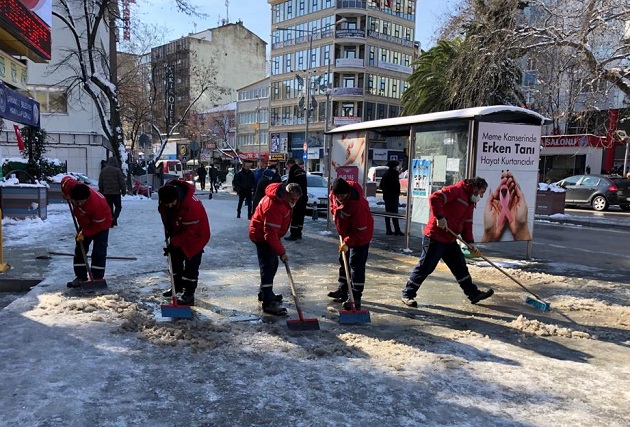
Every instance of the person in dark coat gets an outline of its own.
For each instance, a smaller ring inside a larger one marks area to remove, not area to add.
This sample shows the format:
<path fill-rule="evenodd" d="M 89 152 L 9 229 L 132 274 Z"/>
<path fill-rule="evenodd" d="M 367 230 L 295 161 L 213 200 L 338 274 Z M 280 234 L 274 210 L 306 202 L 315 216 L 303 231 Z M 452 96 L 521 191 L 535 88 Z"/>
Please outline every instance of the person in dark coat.
<path fill-rule="evenodd" d="M 197 174 L 200 185 L 201 190 L 205 190 L 206 177 L 208 173 L 205 167 L 206 166 L 200 165 L 197 169 Z"/>
<path fill-rule="evenodd" d="M 91 271 L 93 280 L 103 280 L 105 272 L 107 253 L 109 229 L 111 228 L 112 212 L 104 196 L 97 191 L 67 175 L 61 182 L 61 186 L 63 197 L 71 202 L 72 214 L 76 219 L 80 230 L 77 234 L 73 262 L 75 279 L 67 283 L 68 288 L 80 288 L 84 282 L 88 281 L 87 261 L 84 257 L 80 244 L 87 255 L 90 246 L 93 242 L 93 247 L 91 255 Z"/>
<path fill-rule="evenodd" d="M 307 175 L 305 170 L 303 161 L 297 161 L 294 159 L 289 159 L 286 164 L 289 169 L 287 183 L 297 183 L 300 187 L 302 191 L 302 196 L 294 208 L 293 213 L 290 230 L 290 235 L 284 239 L 290 241 L 295 241 L 302 238 L 302 232 L 307 203 L 308 202 L 307 187 Z"/>
<path fill-rule="evenodd" d="M 255 193 L 253 199 L 253 204 L 252 211 L 254 212 L 261 199 L 265 196 L 265 191 L 267 186 L 272 183 L 277 183 L 281 182 L 281 177 L 277 172 L 275 168 L 270 166 L 264 170 L 262 176 L 257 184 Z"/>
<path fill-rule="evenodd" d="M 283 316 L 287 314 L 287 309 L 281 306 L 282 296 L 273 293 L 273 283 L 279 264 L 279 259 L 284 262 L 288 262 L 288 256 L 280 238 L 288 231 L 291 221 L 291 211 L 302 195 L 299 185 L 294 183 L 285 185 L 281 183 L 272 183 L 265 189 L 265 195 L 257 207 L 249 227 L 249 238 L 256 246 L 261 281 L 258 298 L 262 303 L 263 312 L 274 315 Z"/>
<path fill-rule="evenodd" d="M 480 177 L 462 180 L 456 184 L 447 186 L 431 194 L 429 198 L 430 208 L 430 213 L 428 221 L 425 227 L 421 250 L 418 262 L 411 273 L 405 287 L 402 292 L 402 303 L 409 307 L 419 307 L 415 298 L 419 288 L 424 281 L 435 269 L 440 260 L 443 260 L 472 304 L 475 304 L 493 295 L 493 290 L 481 291 L 473 282 L 468 269 L 465 258 L 457 242 L 456 238 L 449 230 L 461 235 L 462 239 L 469 244 L 474 243 L 472 228 L 473 222 L 473 214 L 476 204 L 483 196 L 488 186 L 486 180 Z M 471 254 L 478 256 L 479 251 L 472 245 Z"/>
<path fill-rule="evenodd" d="M 210 181 L 210 188 L 211 192 L 218 192 L 218 178 L 219 174 L 218 171 L 212 163 L 209 167 L 209 173 L 208 173 Z"/>
<path fill-rule="evenodd" d="M 397 168 L 399 165 L 399 161 L 390 161 L 386 164 L 389 169 L 382 176 L 379 186 L 383 193 L 383 198 L 385 205 L 385 212 L 387 213 L 398 214 L 399 203 L 399 199 L 401 191 L 399 178 L 399 174 Z M 399 219 L 386 216 L 385 218 L 386 234 L 389 235 L 404 236 L 404 234 L 401 230 L 399 224 Z M 393 222 L 394 229 L 393 233 L 392 231 L 390 222 Z"/>
<path fill-rule="evenodd" d="M 177 300 L 178 305 L 194 305 L 194 296 L 197 285 L 200 265 L 204 248 L 210 240 L 211 235 L 208 216 L 202 203 L 194 194 L 195 188 L 184 180 L 174 179 L 168 182 L 158 190 L 159 202 L 158 209 L 163 223 L 168 244 L 165 250 L 165 255 L 170 254 L 175 291 L 181 294 Z M 165 297 L 172 297 L 172 290 L 168 289 L 161 294 Z"/>
<path fill-rule="evenodd" d="M 348 253 L 349 274 L 352 281 L 352 290 L 356 308 L 361 309 L 361 299 L 365 284 L 365 269 L 369 251 L 369 244 L 373 237 L 374 221 L 367 201 L 364 196 L 363 190 L 358 183 L 338 178 L 332 183 L 332 190 L 329 197 L 331 211 L 336 228 L 343 242 L 339 247 L 338 289 L 327 295 L 336 300 L 346 300 L 343 304 L 344 309 L 351 310 L 351 305 L 348 296 L 348 285 L 342 251 Z"/>
<path fill-rule="evenodd" d="M 244 163 L 242 168 L 235 176 L 232 183 L 233 187 L 239 198 L 237 209 L 237 218 L 241 218 L 241 210 L 244 201 L 248 211 L 248 219 L 251 219 L 252 215 L 252 198 L 255 188 L 255 184 L 254 175 L 250 168 L 251 168 L 251 163 L 247 162 Z"/>
<path fill-rule="evenodd" d="M 99 192 L 104 195 L 112 212 L 112 221 L 111 226 L 113 227 L 118 225 L 118 219 L 122 208 L 121 203 L 121 199 L 126 193 L 126 185 L 124 176 L 121 169 L 118 166 L 117 158 L 111 157 L 107 161 L 106 165 L 101 171 L 99 177 Z"/>

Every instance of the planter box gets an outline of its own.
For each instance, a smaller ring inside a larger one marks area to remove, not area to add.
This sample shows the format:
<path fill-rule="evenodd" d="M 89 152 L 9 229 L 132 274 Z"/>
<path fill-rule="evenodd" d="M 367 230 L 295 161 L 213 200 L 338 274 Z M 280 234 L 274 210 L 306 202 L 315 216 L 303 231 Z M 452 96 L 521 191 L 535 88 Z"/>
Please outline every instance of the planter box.
<path fill-rule="evenodd" d="M 17 218 L 21 219 L 25 218 L 38 217 L 44 220 L 47 218 L 47 187 L 39 185 L 19 185 L 15 186 L 0 186 L 0 206 L 4 217 Z"/>
<path fill-rule="evenodd" d="M 537 191 L 536 204 L 535 213 L 543 215 L 563 214 L 565 209 L 566 192 L 541 191 Z"/>
<path fill-rule="evenodd" d="M 65 199 L 63 198 L 61 188 L 61 183 L 52 182 L 54 183 L 48 183 L 49 187 L 47 193 L 47 198 L 48 204 L 57 203 L 67 203 Z"/>

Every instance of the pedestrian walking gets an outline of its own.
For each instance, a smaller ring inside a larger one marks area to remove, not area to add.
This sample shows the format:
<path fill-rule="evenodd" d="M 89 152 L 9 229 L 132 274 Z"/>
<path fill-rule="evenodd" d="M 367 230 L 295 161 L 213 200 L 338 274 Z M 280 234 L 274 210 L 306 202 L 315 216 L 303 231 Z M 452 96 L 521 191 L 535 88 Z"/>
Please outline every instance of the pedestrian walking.
<path fill-rule="evenodd" d="M 302 238 L 302 232 L 307 203 L 308 202 L 307 187 L 307 175 L 304 169 L 304 162 L 301 160 L 289 159 L 286 164 L 289 169 L 287 183 L 295 183 L 299 185 L 302 191 L 302 196 L 293 210 L 293 214 L 291 222 L 290 235 L 284 239 L 290 241 L 295 241 Z"/>
<path fill-rule="evenodd" d="M 380 187 L 383 193 L 383 200 L 385 204 L 385 212 L 387 213 L 398 214 L 399 205 L 399 201 L 401 190 L 399 178 L 399 174 L 397 168 L 399 165 L 399 161 L 390 161 L 386 164 L 388 168 L 383 175 L 379 184 Z M 401 231 L 398 217 L 390 218 L 389 216 L 385 216 L 386 235 L 404 236 L 404 233 Z M 391 223 L 393 223 L 394 230 L 392 233 Z"/>
<path fill-rule="evenodd" d="M 486 180 L 480 177 L 469 179 L 464 179 L 453 185 L 447 186 L 435 192 L 429 197 L 430 211 L 428 222 L 425 228 L 419 260 L 410 275 L 405 287 L 402 292 L 402 302 L 409 307 L 417 307 L 416 295 L 419 288 L 424 281 L 434 270 L 441 258 L 447 266 L 472 304 L 475 304 L 493 295 L 493 290 L 481 291 L 473 282 L 466 264 L 465 258 L 457 242 L 456 238 L 449 230 L 461 235 L 463 240 L 472 245 L 474 241 L 472 230 L 473 214 L 476 204 L 483 196 L 488 186 Z M 473 245 L 471 252 L 474 256 L 479 256 L 479 252 Z"/>
<path fill-rule="evenodd" d="M 281 182 L 281 178 L 274 167 L 270 166 L 264 170 L 262 176 L 258 182 L 256 186 L 256 190 L 254 195 L 253 200 L 252 212 L 255 212 L 256 207 L 265 195 L 265 191 L 268 185 L 272 183 L 277 183 Z"/>
<path fill-rule="evenodd" d="M 211 192 L 218 192 L 218 171 L 212 163 L 209 167 L 208 176 L 209 174 L 210 184 L 210 188 Z"/>
<path fill-rule="evenodd" d="M 247 209 L 248 219 L 251 219 L 252 215 L 252 198 L 255 187 L 254 175 L 250 168 L 251 168 L 251 163 L 248 162 L 244 163 L 242 168 L 234 177 L 232 183 L 233 187 L 239 198 L 237 208 L 237 218 L 241 218 L 241 213 L 243 202 L 245 202 Z"/>
<path fill-rule="evenodd" d="M 201 191 L 205 191 L 206 178 L 208 174 L 207 170 L 203 164 L 202 164 L 197 168 L 197 173 L 198 179 L 200 186 Z"/>
<path fill-rule="evenodd" d="M 333 182 L 330 198 L 330 208 L 337 231 L 344 241 L 339 247 L 339 257 L 338 284 L 337 290 L 329 293 L 328 296 L 338 301 L 343 301 L 343 308 L 351 311 L 351 305 L 348 296 L 348 284 L 342 252 L 349 252 L 348 262 L 355 306 L 358 311 L 361 307 L 361 299 L 365 284 L 365 268 L 369 251 L 369 244 L 373 237 L 374 221 L 362 189 L 358 183 L 338 178 Z"/>
<path fill-rule="evenodd" d="M 279 259 L 285 263 L 289 260 L 281 240 L 290 227 L 292 211 L 302 194 L 300 186 L 295 183 L 285 185 L 281 183 L 272 183 L 265 189 L 265 194 L 256 209 L 249 227 L 249 237 L 256 247 L 260 273 L 260 287 L 258 298 L 262 303 L 263 312 L 274 315 L 283 316 L 287 314 L 287 309 L 281 306 L 282 296 L 273 293 L 273 283 L 279 264 Z"/>
<path fill-rule="evenodd" d="M 194 297 L 198 282 L 199 268 L 204 250 L 211 237 L 210 227 L 207 213 L 202 203 L 194 194 L 195 188 L 186 181 L 175 179 L 169 181 L 158 190 L 159 203 L 158 208 L 165 231 L 165 235 L 168 242 L 164 255 L 170 254 L 175 292 L 180 295 L 176 304 L 194 306 Z M 161 294 L 165 297 L 172 297 L 172 289 L 170 288 Z"/>
<path fill-rule="evenodd" d="M 124 176 L 116 158 L 112 157 L 106 160 L 106 164 L 101 170 L 98 183 L 99 191 L 105 198 L 112 212 L 112 220 L 111 227 L 114 227 L 118 225 L 118 220 L 122 207 L 121 197 L 126 195 L 126 185 Z"/>
<path fill-rule="evenodd" d="M 70 176 L 65 176 L 61 182 L 61 186 L 63 197 L 70 201 L 72 216 L 76 219 L 77 231 L 73 263 L 75 279 L 67 283 L 68 288 L 80 288 L 88 279 L 88 275 L 87 254 L 93 242 L 90 267 L 93 280 L 103 280 L 105 272 L 109 231 L 112 221 L 112 212 L 104 196 L 100 193 Z"/>

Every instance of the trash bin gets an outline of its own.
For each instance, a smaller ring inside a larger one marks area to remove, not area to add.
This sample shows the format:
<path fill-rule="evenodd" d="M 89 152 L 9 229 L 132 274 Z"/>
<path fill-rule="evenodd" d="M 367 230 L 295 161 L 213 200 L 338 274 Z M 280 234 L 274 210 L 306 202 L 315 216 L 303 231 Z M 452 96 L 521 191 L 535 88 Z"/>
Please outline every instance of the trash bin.
<path fill-rule="evenodd" d="M 564 214 L 566 194 L 565 192 L 545 191 L 538 190 L 537 192 L 535 213 L 543 215 Z"/>
<path fill-rule="evenodd" d="M 368 182 L 366 183 L 365 196 L 368 197 L 374 197 L 376 196 L 377 184 L 376 182 Z"/>

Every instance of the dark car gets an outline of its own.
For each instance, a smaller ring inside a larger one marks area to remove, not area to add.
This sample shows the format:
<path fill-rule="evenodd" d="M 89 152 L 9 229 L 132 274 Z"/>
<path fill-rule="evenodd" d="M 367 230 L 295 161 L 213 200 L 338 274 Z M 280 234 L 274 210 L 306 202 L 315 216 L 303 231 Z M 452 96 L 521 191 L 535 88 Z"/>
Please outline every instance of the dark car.
<path fill-rule="evenodd" d="M 609 175 L 576 175 L 561 180 L 557 184 L 566 190 L 565 206 L 578 205 L 591 205 L 594 210 L 601 211 L 607 210 L 610 205 L 619 205 L 621 209 L 625 211 L 630 210 L 630 180 L 621 176 Z"/>

